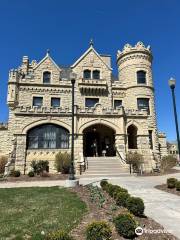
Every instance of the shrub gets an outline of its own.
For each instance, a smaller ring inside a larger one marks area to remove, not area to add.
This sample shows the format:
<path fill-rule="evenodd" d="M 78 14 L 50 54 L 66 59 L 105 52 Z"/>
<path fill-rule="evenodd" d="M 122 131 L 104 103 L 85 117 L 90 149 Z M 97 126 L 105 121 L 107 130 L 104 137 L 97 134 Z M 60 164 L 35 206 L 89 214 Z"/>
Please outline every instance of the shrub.
<path fill-rule="evenodd" d="M 119 186 L 117 186 L 114 190 L 113 194 L 113 198 L 116 200 L 118 194 L 121 193 L 128 193 L 128 190 L 125 189 Z"/>
<path fill-rule="evenodd" d="M 30 165 L 33 170 L 34 173 L 38 175 L 44 171 L 48 171 L 49 167 L 49 162 L 47 161 L 41 160 L 37 161 L 33 160 L 31 163 L 31 165 Z"/>
<path fill-rule="evenodd" d="M 174 156 L 170 155 L 166 156 L 164 156 L 161 160 L 160 165 L 161 171 L 164 172 L 174 167 L 175 165 L 176 167 L 177 161 L 177 160 Z"/>
<path fill-rule="evenodd" d="M 87 229 L 86 230 L 86 240 L 110 240 L 112 235 L 112 232 L 110 227 L 109 224 L 103 221 L 95 221 L 88 225 Z"/>
<path fill-rule="evenodd" d="M 10 172 L 10 176 L 15 177 L 20 177 L 21 173 L 19 170 L 13 170 Z"/>
<path fill-rule="evenodd" d="M 28 174 L 29 177 L 34 177 L 35 175 L 33 171 L 30 171 Z"/>
<path fill-rule="evenodd" d="M 126 206 L 128 210 L 136 216 L 142 216 L 144 214 L 144 210 L 145 208 L 144 203 L 142 199 L 137 197 L 129 197 L 126 202 Z"/>
<path fill-rule="evenodd" d="M 50 232 L 46 238 L 46 240 L 72 240 L 75 238 L 72 238 L 72 237 L 67 234 L 69 233 L 65 233 L 67 232 L 60 230 L 59 230 L 52 232 L 51 234 Z"/>
<path fill-rule="evenodd" d="M 5 166 L 8 160 L 9 159 L 5 156 L 1 156 L 0 159 L 0 174 L 3 174 L 5 170 Z"/>
<path fill-rule="evenodd" d="M 176 190 L 179 191 L 180 191 L 180 181 L 177 181 L 175 187 L 176 185 Z"/>
<path fill-rule="evenodd" d="M 175 188 L 176 186 L 177 179 L 175 178 L 168 178 L 167 181 L 167 187 L 170 188 Z"/>
<path fill-rule="evenodd" d="M 134 238 L 135 236 L 135 230 L 137 226 L 137 224 L 132 215 L 130 214 L 120 214 L 122 215 L 118 215 L 114 220 L 115 226 L 118 233 L 125 238 Z"/>
<path fill-rule="evenodd" d="M 116 199 L 114 200 L 116 200 L 116 204 L 119 206 L 127 207 L 126 206 L 127 199 L 131 196 L 126 192 L 120 192 L 116 195 Z"/>
<path fill-rule="evenodd" d="M 71 157 L 69 153 L 65 152 L 64 153 L 60 152 L 56 154 L 55 161 L 55 167 L 59 173 L 60 172 L 61 172 L 65 174 L 68 174 L 70 169 L 71 161 Z"/>
<path fill-rule="evenodd" d="M 106 180 L 102 180 L 100 183 L 101 188 L 104 190 L 105 190 L 108 185 L 108 182 Z"/>
<path fill-rule="evenodd" d="M 127 155 L 126 160 L 127 158 L 127 164 L 130 164 L 132 167 L 134 171 L 139 171 L 141 166 L 143 163 L 144 162 L 143 155 L 136 152 L 129 152 Z"/>

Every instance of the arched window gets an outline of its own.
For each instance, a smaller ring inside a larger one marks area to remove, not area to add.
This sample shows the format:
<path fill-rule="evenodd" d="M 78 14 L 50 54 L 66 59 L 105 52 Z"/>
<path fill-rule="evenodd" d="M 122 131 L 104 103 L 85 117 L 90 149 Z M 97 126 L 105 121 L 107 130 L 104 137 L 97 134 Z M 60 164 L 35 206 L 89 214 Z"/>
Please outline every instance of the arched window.
<path fill-rule="evenodd" d="M 137 83 L 140 84 L 146 84 L 146 72 L 141 70 L 137 72 Z"/>
<path fill-rule="evenodd" d="M 83 78 L 86 79 L 91 79 L 91 71 L 87 69 L 85 70 L 84 70 L 83 74 Z"/>
<path fill-rule="evenodd" d="M 100 71 L 98 70 L 94 70 L 93 73 L 93 79 L 100 79 Z"/>
<path fill-rule="evenodd" d="M 128 138 L 128 148 L 131 149 L 137 149 L 137 129 L 134 125 L 130 125 L 127 130 Z"/>
<path fill-rule="evenodd" d="M 50 83 L 51 77 L 51 73 L 52 72 L 47 71 L 43 72 L 43 83 L 47 84 Z"/>
<path fill-rule="evenodd" d="M 29 131 L 27 137 L 27 143 L 28 149 L 65 149 L 69 148 L 69 131 L 64 128 L 56 125 L 50 124 L 46 124 L 34 128 L 30 130 Z"/>

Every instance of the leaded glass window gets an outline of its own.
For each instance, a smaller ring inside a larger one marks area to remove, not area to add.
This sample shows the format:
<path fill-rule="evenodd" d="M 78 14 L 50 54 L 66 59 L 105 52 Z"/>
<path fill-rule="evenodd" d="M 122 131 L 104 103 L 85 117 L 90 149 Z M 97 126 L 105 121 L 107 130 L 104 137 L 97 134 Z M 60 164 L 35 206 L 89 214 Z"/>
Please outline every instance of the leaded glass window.
<path fill-rule="evenodd" d="M 65 149 L 69 148 L 69 131 L 64 128 L 56 125 L 50 124 L 45 124 L 47 125 L 42 125 L 34 128 L 28 132 L 27 141 L 28 145 L 28 149 Z"/>

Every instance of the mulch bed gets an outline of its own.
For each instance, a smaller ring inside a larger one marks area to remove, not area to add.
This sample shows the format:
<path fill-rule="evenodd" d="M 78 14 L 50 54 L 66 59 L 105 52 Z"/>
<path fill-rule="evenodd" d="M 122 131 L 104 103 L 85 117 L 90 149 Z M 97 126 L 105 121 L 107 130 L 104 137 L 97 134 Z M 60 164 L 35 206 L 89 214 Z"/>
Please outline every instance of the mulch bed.
<path fill-rule="evenodd" d="M 158 185 L 154 187 L 156 188 L 163 191 L 174 194 L 180 196 L 180 191 L 176 191 L 176 188 L 171 189 L 167 187 L 167 184 L 161 184 L 163 185 Z"/>
<path fill-rule="evenodd" d="M 118 235 L 112 222 L 113 217 L 114 217 L 121 213 L 126 213 L 127 209 L 121 207 L 117 207 L 114 200 L 105 192 L 103 192 L 104 195 L 106 200 L 102 208 L 98 206 L 98 202 L 93 202 L 90 197 L 90 192 L 88 188 L 80 186 L 73 189 L 71 189 L 71 191 L 76 192 L 83 201 L 86 202 L 87 206 L 89 210 L 89 213 L 85 215 L 81 223 L 76 228 L 72 230 L 71 234 L 75 237 L 75 239 L 81 240 L 85 240 L 85 231 L 88 224 L 95 220 L 103 220 L 107 221 L 111 225 L 113 234 L 112 237 L 113 240 L 121 240 L 126 239 Z M 145 240 L 176 240 L 178 239 L 170 234 L 164 233 L 149 234 L 151 233 L 142 233 L 144 234 L 134 239 Z M 163 227 L 152 219 L 145 217 L 143 218 L 135 217 L 136 220 L 142 228 L 145 228 L 149 230 L 156 230 L 163 229 Z M 116 209 L 114 209 L 114 206 L 116 206 Z"/>
<path fill-rule="evenodd" d="M 48 176 L 45 176 L 43 177 L 39 175 L 32 177 L 27 176 L 29 175 L 22 175 L 19 177 L 12 177 L 10 176 L 0 181 L 1 184 L 1 182 L 3 183 L 4 181 L 9 182 L 16 182 L 23 181 L 27 182 L 38 181 L 45 181 L 49 180 L 47 181 L 56 180 L 64 180 L 68 179 L 69 174 L 48 174 Z"/>

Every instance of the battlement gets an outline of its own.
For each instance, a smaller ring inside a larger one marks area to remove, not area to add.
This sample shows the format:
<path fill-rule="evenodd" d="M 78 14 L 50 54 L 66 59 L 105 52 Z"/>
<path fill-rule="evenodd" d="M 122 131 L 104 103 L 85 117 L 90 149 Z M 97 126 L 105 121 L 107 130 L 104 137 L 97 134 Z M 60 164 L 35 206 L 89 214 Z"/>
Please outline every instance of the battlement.
<path fill-rule="evenodd" d="M 0 123 L 0 130 L 7 130 L 8 128 L 8 124 L 6 123 Z"/>
<path fill-rule="evenodd" d="M 138 42 L 135 46 L 129 45 L 131 44 L 126 44 L 123 49 L 122 51 L 118 50 L 117 55 L 117 59 L 118 59 L 127 54 L 132 53 L 138 52 L 142 52 L 146 53 L 150 55 L 152 54 L 151 49 L 152 48 L 148 45 L 146 48 L 145 46 L 142 42 Z"/>
<path fill-rule="evenodd" d="M 166 138 L 166 134 L 163 132 L 159 132 L 158 135 L 159 138 Z"/>

